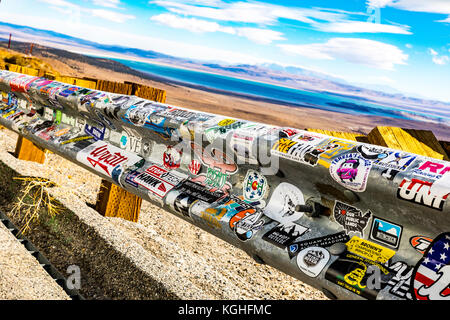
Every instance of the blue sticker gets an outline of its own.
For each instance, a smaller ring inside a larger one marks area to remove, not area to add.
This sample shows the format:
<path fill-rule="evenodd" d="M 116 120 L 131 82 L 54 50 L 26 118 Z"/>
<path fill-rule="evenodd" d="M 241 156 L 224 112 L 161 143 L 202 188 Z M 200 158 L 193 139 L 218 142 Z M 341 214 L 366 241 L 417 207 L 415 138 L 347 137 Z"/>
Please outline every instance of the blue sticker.
<path fill-rule="evenodd" d="M 403 227 L 401 226 L 380 218 L 374 217 L 372 224 L 372 228 L 370 234 L 371 239 L 382 243 L 395 248 L 399 247 L 400 240 L 402 233 Z"/>

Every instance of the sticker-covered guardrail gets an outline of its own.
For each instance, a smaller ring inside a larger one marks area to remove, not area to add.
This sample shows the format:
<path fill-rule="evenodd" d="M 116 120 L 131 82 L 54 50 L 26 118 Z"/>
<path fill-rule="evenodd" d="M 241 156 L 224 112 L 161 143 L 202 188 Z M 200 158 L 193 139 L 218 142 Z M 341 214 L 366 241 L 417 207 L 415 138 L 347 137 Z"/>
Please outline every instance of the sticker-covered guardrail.
<path fill-rule="evenodd" d="M 0 90 L 3 96 L 0 111 L 0 124 L 17 132 L 35 143 L 60 155 L 197 226 L 242 249 L 260 263 L 266 263 L 339 299 L 412 299 L 419 300 L 450 299 L 450 163 L 404 152 L 291 128 L 285 128 L 195 111 L 130 96 L 105 92 L 7 71 L 0 71 Z"/>

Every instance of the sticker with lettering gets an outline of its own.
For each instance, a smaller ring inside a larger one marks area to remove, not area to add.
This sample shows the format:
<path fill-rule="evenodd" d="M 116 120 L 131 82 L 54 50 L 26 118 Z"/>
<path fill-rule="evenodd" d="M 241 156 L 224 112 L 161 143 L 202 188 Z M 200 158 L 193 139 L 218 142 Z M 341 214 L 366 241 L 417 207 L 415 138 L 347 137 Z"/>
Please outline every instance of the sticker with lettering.
<path fill-rule="evenodd" d="M 316 238 L 310 239 L 305 240 L 292 243 L 288 248 L 288 252 L 291 259 L 301 251 L 309 247 L 320 247 L 325 248 L 330 246 L 336 243 L 347 243 L 350 239 L 346 233 L 347 232 L 343 231 L 341 232 Z"/>
<path fill-rule="evenodd" d="M 447 188 L 445 184 L 441 187 L 434 186 L 433 182 L 424 181 L 417 179 L 403 179 L 398 188 L 397 193 L 397 198 L 408 201 L 431 208 L 436 210 L 443 211 L 444 204 L 447 199 L 450 192 L 450 189 Z"/>
<path fill-rule="evenodd" d="M 408 300 L 412 300 L 412 297 L 410 291 L 413 269 L 413 268 L 402 261 L 398 261 L 387 266 L 391 269 L 394 274 L 394 276 L 389 280 L 388 285 L 390 287 L 389 291 L 392 295 Z"/>
<path fill-rule="evenodd" d="M 382 243 L 397 249 L 399 246 L 403 228 L 402 226 L 374 216 L 373 218 L 372 227 L 370 234 L 371 239 Z"/>
<path fill-rule="evenodd" d="M 302 250 L 297 256 L 296 262 L 300 270 L 310 277 L 314 278 L 318 276 L 322 271 L 328 262 L 330 258 L 330 253 L 325 249 L 321 247 L 316 247 L 312 246 Z"/>
<path fill-rule="evenodd" d="M 357 192 L 361 192 L 365 191 L 369 174 L 371 170 L 372 166 L 372 161 L 364 158 L 358 153 L 351 153 L 342 155 L 334 159 L 331 164 L 329 170 L 331 177 L 341 185 L 350 190 Z"/>
<path fill-rule="evenodd" d="M 394 256 L 396 252 L 393 250 L 364 239 L 362 239 L 354 235 L 347 244 L 347 250 L 353 253 L 357 254 L 373 261 L 381 263 L 385 263 Z"/>
<path fill-rule="evenodd" d="M 347 235 L 351 232 L 359 233 L 362 237 L 364 234 L 364 230 L 368 224 L 368 222 L 371 216 L 371 212 L 369 209 L 364 215 L 362 211 L 354 207 L 336 200 L 333 212 L 334 212 L 334 218 L 338 224 L 340 224 L 345 230 Z"/>
<path fill-rule="evenodd" d="M 144 159 L 134 154 L 130 153 L 101 141 L 96 141 L 78 152 L 76 156 L 77 161 L 78 161 L 102 174 L 103 174 L 112 178 L 112 172 L 115 168 L 120 166 L 122 168 L 134 166 L 144 162 Z"/>
<path fill-rule="evenodd" d="M 367 299 L 374 300 L 376 299 L 380 291 L 384 289 L 395 274 L 390 269 L 379 263 L 363 257 L 358 256 L 347 251 L 329 266 L 325 274 L 325 279 L 334 283 L 351 292 Z"/>
<path fill-rule="evenodd" d="M 356 144 L 355 142 L 345 141 L 338 139 L 332 138 L 334 139 L 326 139 L 320 143 L 311 151 L 305 154 L 305 160 L 309 162 L 312 165 L 319 164 L 329 169 L 330 164 L 330 160 L 339 154 L 352 149 Z"/>
<path fill-rule="evenodd" d="M 144 187 L 158 197 L 162 198 L 171 190 L 181 182 L 186 177 L 175 171 L 168 171 L 155 165 L 153 165 L 137 176 L 132 180 L 136 183 Z"/>
<path fill-rule="evenodd" d="M 304 142 L 296 141 L 285 138 L 282 138 L 276 142 L 273 146 L 271 150 L 271 154 L 290 160 L 298 162 L 304 163 L 315 166 L 317 164 L 305 161 L 305 154 L 314 148 L 314 145 Z"/>
<path fill-rule="evenodd" d="M 413 285 L 411 288 L 411 294 L 415 300 L 443 300 L 450 301 L 450 232 L 446 232 L 436 237 L 425 252 L 423 257 L 417 264 L 414 269 L 412 277 L 413 281 Z"/>
<path fill-rule="evenodd" d="M 310 229 L 306 227 L 296 223 L 291 223 L 287 224 L 279 224 L 275 227 L 263 235 L 263 239 L 283 249 L 287 247 L 300 237 L 310 231 Z"/>
<path fill-rule="evenodd" d="M 448 172 L 450 173 L 450 165 L 446 162 L 440 162 L 436 160 L 430 161 L 431 160 L 426 160 L 421 163 L 417 169 L 412 170 L 413 173 L 427 178 L 436 180 L 440 178 Z"/>

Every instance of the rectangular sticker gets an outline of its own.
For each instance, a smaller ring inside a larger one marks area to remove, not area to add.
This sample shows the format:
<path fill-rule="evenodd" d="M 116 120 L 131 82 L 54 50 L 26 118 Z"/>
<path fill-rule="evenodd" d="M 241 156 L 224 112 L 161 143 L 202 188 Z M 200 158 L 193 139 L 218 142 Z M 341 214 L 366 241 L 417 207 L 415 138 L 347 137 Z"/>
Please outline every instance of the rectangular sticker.
<path fill-rule="evenodd" d="M 171 190 L 184 179 L 182 177 L 175 174 L 157 166 L 153 165 L 139 175 L 134 177 L 133 181 L 138 184 L 144 187 L 159 197 L 162 198 Z"/>
<path fill-rule="evenodd" d="M 354 236 L 347 244 L 347 250 L 355 254 L 357 254 L 370 260 L 381 263 L 385 263 L 395 255 L 395 251 L 377 244 L 361 238 Z"/>
<path fill-rule="evenodd" d="M 122 168 L 131 166 L 143 160 L 142 158 L 134 154 L 130 153 L 101 141 L 96 141 L 77 153 L 76 160 L 95 170 L 103 174 L 112 178 L 112 173 L 114 169 Z"/>
<path fill-rule="evenodd" d="M 400 240 L 402 233 L 403 227 L 399 225 L 390 222 L 376 217 L 374 217 L 370 234 L 371 239 L 382 243 L 392 247 L 396 249 L 399 247 Z"/>

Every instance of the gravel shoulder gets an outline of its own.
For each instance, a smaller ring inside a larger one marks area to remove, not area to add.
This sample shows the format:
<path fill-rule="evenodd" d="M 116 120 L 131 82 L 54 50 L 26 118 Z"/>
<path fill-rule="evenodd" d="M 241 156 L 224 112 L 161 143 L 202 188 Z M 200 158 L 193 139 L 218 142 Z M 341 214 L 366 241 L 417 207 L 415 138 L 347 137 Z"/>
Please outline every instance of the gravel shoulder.
<path fill-rule="evenodd" d="M 70 298 L 66 293 L 46 271 L 41 267 L 39 263 L 19 242 L 11 232 L 0 222 L 0 299 L 3 300 L 70 300 Z"/>
<path fill-rule="evenodd" d="M 0 132 L 0 171 L 2 183 L 6 188 L 12 188 L 11 180 L 15 173 L 25 176 L 38 176 L 47 178 L 59 185 L 50 191 L 68 210 L 53 221 L 41 221 L 27 237 L 35 244 L 60 271 L 66 270 L 68 265 L 80 265 L 82 280 L 81 294 L 88 299 L 220 299 L 320 300 L 327 299 L 321 292 L 269 266 L 258 264 L 244 252 L 150 203 L 143 200 L 139 222 L 134 223 L 118 218 L 105 218 L 92 209 L 100 184 L 100 178 L 91 173 L 52 153 L 48 153 L 44 165 L 15 159 L 10 153 L 14 151 L 17 134 L 3 128 Z M 11 194 L 9 198 L 0 203 L 0 209 L 7 213 L 15 196 Z M 4 174 L 8 169 L 14 173 Z"/>

